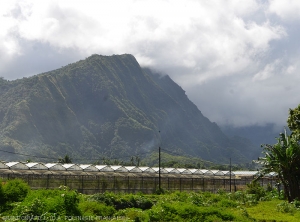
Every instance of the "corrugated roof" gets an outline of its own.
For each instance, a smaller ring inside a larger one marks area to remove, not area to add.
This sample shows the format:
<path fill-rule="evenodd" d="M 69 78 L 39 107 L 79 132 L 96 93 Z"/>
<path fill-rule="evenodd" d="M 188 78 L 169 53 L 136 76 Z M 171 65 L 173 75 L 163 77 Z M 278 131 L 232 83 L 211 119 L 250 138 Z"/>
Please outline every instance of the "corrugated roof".
<path fill-rule="evenodd" d="M 78 165 L 81 166 L 79 167 L 85 171 L 90 171 L 97 172 L 100 170 L 98 169 L 93 165 L 87 164 L 82 164 Z"/>
<path fill-rule="evenodd" d="M 96 168 L 101 172 L 113 172 L 114 170 L 114 169 L 110 167 L 112 166 L 107 165 L 95 165 Z"/>
<path fill-rule="evenodd" d="M 141 173 L 142 171 L 139 167 L 133 166 L 125 166 L 125 167 L 129 172 L 134 173 Z"/>
<path fill-rule="evenodd" d="M 4 163 L 6 162 L 0 162 L 0 169 L 9 169 L 9 166 Z"/>
<path fill-rule="evenodd" d="M 67 169 L 65 168 L 59 163 L 48 163 L 44 165 L 50 170 L 55 170 L 64 171 Z"/>
<path fill-rule="evenodd" d="M 199 175 L 203 175 L 204 173 L 199 169 L 189 169 L 192 174 Z"/>
<path fill-rule="evenodd" d="M 259 173 L 257 172 L 259 171 L 233 171 L 233 173 L 237 176 L 253 176 Z"/>
<path fill-rule="evenodd" d="M 74 171 L 74 170 L 77 171 L 82 171 L 82 168 L 80 167 L 76 164 L 63 164 L 62 166 L 69 171 L 71 170 Z"/>
<path fill-rule="evenodd" d="M 5 164 L 9 167 L 9 169 L 24 170 L 28 169 L 30 168 L 23 163 L 19 162 L 9 162 Z"/>
<path fill-rule="evenodd" d="M 143 173 L 155 173 L 155 170 L 150 167 L 139 167 L 139 169 L 141 169 Z"/>
<path fill-rule="evenodd" d="M 214 174 L 212 175 L 219 176 L 224 176 L 224 173 L 222 171 L 218 170 L 212 170 L 210 171 Z"/>
<path fill-rule="evenodd" d="M 43 163 L 31 162 L 30 163 L 26 163 L 26 166 L 30 167 L 29 168 L 29 169 L 34 170 L 48 170 L 48 166 L 47 168 Z"/>
<path fill-rule="evenodd" d="M 177 168 L 178 171 L 182 174 L 192 174 L 192 173 L 189 169 L 181 168 Z"/>
<path fill-rule="evenodd" d="M 6 169 L 14 173 L 20 173 L 24 172 L 33 173 L 69 174 L 75 175 L 78 174 L 87 174 L 87 172 L 93 173 L 91 172 L 107 173 L 111 172 L 123 174 L 121 173 L 143 173 L 149 175 L 153 173 L 159 173 L 159 167 L 147 167 L 125 166 L 117 165 L 113 166 L 107 165 L 76 164 L 72 163 L 71 164 L 51 163 L 39 163 L 31 162 L 33 163 L 11 162 L 0 162 L 0 168 L 3 173 Z M 196 169 L 174 168 L 161 168 L 161 174 L 167 174 L 170 176 L 176 174 L 186 175 L 186 176 L 190 175 L 221 176 L 229 176 L 229 171 L 212 170 L 202 169 Z M 256 175 L 259 171 L 232 171 L 232 176 L 252 176 Z M 266 175 L 272 177 L 277 175 L 276 173 L 272 172 Z M 48 171 L 43 172 L 37 170 L 46 170 Z M 18 170 L 22 170 L 22 172 L 18 172 Z M 35 172 L 32 171 L 36 170 Z"/>

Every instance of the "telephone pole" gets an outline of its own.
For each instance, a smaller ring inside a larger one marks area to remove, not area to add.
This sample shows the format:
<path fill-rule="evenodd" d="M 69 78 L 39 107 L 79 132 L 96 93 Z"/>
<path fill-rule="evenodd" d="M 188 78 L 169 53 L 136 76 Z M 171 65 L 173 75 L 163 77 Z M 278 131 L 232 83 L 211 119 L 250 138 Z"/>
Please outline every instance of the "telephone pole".
<path fill-rule="evenodd" d="M 160 142 L 159 147 L 159 192 L 161 189 L 161 146 L 160 148 L 161 144 L 161 139 L 160 130 L 159 132 L 159 136 L 160 140 L 159 144 Z"/>
<path fill-rule="evenodd" d="M 159 190 L 161 190 L 161 147 L 159 147 Z"/>
<path fill-rule="evenodd" d="M 230 193 L 231 191 L 231 157 L 230 159 L 229 171 L 230 175 Z"/>

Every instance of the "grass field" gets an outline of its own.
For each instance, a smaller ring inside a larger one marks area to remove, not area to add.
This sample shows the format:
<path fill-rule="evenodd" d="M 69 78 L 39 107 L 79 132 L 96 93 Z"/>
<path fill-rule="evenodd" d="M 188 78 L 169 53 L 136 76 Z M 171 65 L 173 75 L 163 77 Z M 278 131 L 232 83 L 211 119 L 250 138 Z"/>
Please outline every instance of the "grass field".
<path fill-rule="evenodd" d="M 202 192 L 174 192 L 160 191 L 150 195 L 141 193 L 135 194 L 128 194 L 102 193 L 91 195 L 87 195 L 81 194 L 64 186 L 58 188 L 53 190 L 31 190 L 27 184 L 20 180 L 11 180 L 0 186 L 0 221 L 109 221 L 208 221 L 250 221 L 300 221 L 300 201 L 294 201 L 294 203 L 289 203 L 283 199 L 282 192 L 278 197 L 278 193 L 274 190 L 267 191 L 255 183 L 249 185 L 247 190 L 230 193 L 220 190 L 216 193 Z"/>

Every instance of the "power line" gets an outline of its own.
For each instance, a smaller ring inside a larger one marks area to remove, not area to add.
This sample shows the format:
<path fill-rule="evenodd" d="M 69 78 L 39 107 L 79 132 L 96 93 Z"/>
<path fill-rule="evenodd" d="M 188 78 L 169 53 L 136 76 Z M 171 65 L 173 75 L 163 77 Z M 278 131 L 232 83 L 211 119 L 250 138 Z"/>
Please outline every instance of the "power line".
<path fill-rule="evenodd" d="M 25 156 L 38 158 L 49 159 L 56 159 L 58 158 L 54 158 L 48 157 L 38 156 L 26 154 L 13 152 L 2 150 L 0 150 L 2 152 L 4 152 L 17 155 Z"/>
<path fill-rule="evenodd" d="M 4 152 L 17 155 L 31 157 L 45 159 L 53 159 L 58 160 L 58 158 L 50 157 L 39 156 L 27 154 L 15 152 L 6 151 L 4 150 L 0 150 L 0 152 Z M 114 157 L 109 157 L 109 159 L 117 159 L 126 158 L 134 156 L 140 156 L 145 155 L 151 152 L 149 150 L 148 152 L 140 153 L 140 154 L 124 156 Z M 77 158 L 79 159 L 75 158 L 71 158 L 71 159 L 79 161 L 80 160 L 87 160 L 94 161 L 92 160 L 97 160 L 101 159 L 99 158 L 93 159 L 95 158 L 89 159 L 85 158 L 83 159 Z"/>

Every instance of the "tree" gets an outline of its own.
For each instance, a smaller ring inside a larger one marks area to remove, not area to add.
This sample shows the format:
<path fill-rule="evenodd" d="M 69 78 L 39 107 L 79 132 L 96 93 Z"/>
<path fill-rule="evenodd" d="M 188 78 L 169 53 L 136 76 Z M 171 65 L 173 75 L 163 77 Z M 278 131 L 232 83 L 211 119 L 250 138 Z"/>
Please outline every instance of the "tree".
<path fill-rule="evenodd" d="M 72 163 L 72 162 L 71 158 L 67 155 L 66 154 L 64 158 L 59 158 L 58 161 L 60 163 L 65 163 L 63 164 L 68 163 Z"/>
<path fill-rule="evenodd" d="M 294 109 L 290 109 L 289 112 L 289 116 L 287 121 L 289 129 L 294 132 L 291 134 L 294 134 L 298 139 L 299 141 L 300 137 L 299 138 L 300 134 L 300 104 Z"/>
<path fill-rule="evenodd" d="M 267 144 L 261 145 L 264 149 L 264 157 L 260 158 L 258 162 L 263 165 L 262 169 L 260 170 L 261 176 L 271 172 L 276 172 L 280 181 L 283 185 L 286 198 L 291 202 L 296 199 L 300 199 L 300 135 L 300 104 L 294 109 L 289 109 L 289 116 L 287 120 L 289 129 L 293 132 L 288 136 L 285 129 L 285 133 L 281 133 L 279 137 L 276 144 L 272 145 Z"/>
<path fill-rule="evenodd" d="M 263 166 L 260 172 L 261 176 L 262 176 L 271 172 L 276 172 L 280 181 L 283 185 L 285 194 L 289 202 L 290 202 L 297 198 L 300 199 L 300 191 L 299 187 L 300 183 L 300 147 L 298 139 L 295 134 L 289 136 L 285 134 L 281 133 L 279 137 L 276 144 L 273 145 L 265 144 L 261 146 L 265 149 L 263 152 L 265 156 L 259 159 L 259 164 L 260 162 Z"/>

